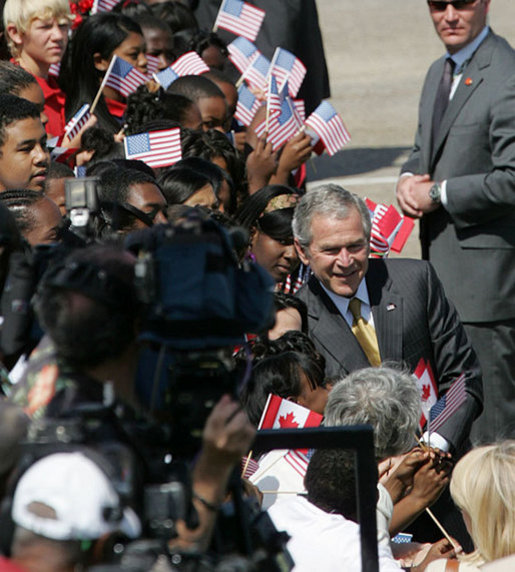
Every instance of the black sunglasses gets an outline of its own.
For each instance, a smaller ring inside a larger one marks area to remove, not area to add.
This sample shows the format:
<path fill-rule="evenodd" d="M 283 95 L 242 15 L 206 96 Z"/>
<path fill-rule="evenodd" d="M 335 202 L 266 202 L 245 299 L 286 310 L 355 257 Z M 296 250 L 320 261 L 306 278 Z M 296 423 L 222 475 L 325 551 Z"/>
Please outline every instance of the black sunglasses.
<path fill-rule="evenodd" d="M 427 3 L 431 10 L 436 11 L 445 11 L 448 5 L 452 5 L 453 8 L 459 11 L 467 9 L 468 6 L 475 3 L 478 0 L 457 0 L 447 1 L 440 1 L 428 0 Z"/>

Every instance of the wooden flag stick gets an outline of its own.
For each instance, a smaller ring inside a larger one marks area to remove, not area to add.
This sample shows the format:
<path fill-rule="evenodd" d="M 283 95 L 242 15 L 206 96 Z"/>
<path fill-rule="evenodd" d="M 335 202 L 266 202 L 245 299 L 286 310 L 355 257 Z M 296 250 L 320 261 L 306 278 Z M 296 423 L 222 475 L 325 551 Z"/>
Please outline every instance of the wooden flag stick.
<path fill-rule="evenodd" d="M 459 548 L 449 535 L 447 532 L 433 513 L 427 506 L 425 510 L 426 511 L 428 515 L 429 515 L 445 537 L 452 546 L 456 553 L 459 549 Z"/>
<path fill-rule="evenodd" d="M 298 494 L 302 494 L 303 491 L 290 491 L 270 490 L 261 490 L 259 491 L 263 494 L 293 494 L 297 495 Z"/>
<path fill-rule="evenodd" d="M 112 68 L 118 56 L 114 55 L 105 74 L 98 91 L 92 104 L 90 109 L 90 113 L 93 114 L 105 86 L 105 84 L 108 78 Z"/>
<path fill-rule="evenodd" d="M 241 474 L 241 478 L 244 478 L 244 476 L 246 472 L 251 459 L 252 458 L 253 450 L 250 450 L 247 456 L 246 461 Z"/>

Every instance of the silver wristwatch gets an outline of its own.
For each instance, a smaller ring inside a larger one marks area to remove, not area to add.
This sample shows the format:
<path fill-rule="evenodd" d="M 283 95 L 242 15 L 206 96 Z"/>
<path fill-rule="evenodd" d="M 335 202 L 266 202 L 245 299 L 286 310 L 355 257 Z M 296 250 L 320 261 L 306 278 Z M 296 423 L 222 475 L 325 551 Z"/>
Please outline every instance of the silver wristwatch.
<path fill-rule="evenodd" d="M 440 204 L 441 202 L 441 184 L 437 182 L 431 186 L 431 187 L 429 191 L 429 196 L 431 200 L 435 203 Z"/>

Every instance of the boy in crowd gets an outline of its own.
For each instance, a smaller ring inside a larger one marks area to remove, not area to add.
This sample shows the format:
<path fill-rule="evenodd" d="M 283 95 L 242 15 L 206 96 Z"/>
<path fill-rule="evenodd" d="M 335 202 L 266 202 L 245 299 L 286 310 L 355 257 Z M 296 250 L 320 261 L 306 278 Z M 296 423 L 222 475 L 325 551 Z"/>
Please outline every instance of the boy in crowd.
<path fill-rule="evenodd" d="M 43 190 L 49 166 L 50 156 L 46 144 L 47 136 L 40 118 L 40 113 L 37 107 L 27 100 L 11 95 L 0 95 L 0 192 L 12 189 L 31 189 L 37 191 Z"/>

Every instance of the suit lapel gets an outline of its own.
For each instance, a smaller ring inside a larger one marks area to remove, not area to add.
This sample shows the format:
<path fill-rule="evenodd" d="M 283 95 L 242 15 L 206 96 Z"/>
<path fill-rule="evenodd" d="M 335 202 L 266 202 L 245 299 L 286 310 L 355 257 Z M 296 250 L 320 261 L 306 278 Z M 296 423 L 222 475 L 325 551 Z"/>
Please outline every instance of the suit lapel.
<path fill-rule="evenodd" d="M 311 337 L 316 338 L 328 353 L 332 355 L 335 360 L 340 363 L 342 370 L 348 372 L 370 366 L 366 356 L 347 323 L 333 303 L 322 289 L 316 278 L 312 276 L 308 284 L 309 296 L 307 304 L 309 317 L 313 320 L 310 333 Z"/>
<path fill-rule="evenodd" d="M 401 361 L 403 356 L 403 300 L 401 296 L 390 290 L 391 281 L 387 274 L 384 262 L 371 260 L 366 279 L 375 328 L 382 361 Z"/>
<path fill-rule="evenodd" d="M 479 47 L 477 51 L 473 56 L 469 64 L 465 68 L 459 85 L 443 116 L 441 125 L 433 149 L 431 159 L 431 166 L 433 167 L 450 130 L 454 123 L 458 115 L 469 99 L 483 81 L 485 70 L 490 64 L 492 53 L 492 36 L 488 36 Z"/>

